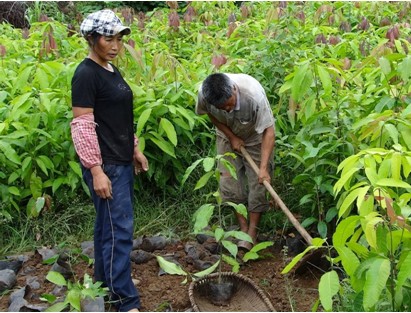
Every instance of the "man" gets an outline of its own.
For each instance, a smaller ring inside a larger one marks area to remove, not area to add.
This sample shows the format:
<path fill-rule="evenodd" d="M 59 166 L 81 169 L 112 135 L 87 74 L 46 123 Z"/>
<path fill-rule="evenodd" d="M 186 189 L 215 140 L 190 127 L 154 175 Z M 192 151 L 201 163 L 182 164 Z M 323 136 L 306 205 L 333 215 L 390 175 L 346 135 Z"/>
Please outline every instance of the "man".
<path fill-rule="evenodd" d="M 266 190 L 262 183 L 266 180 L 270 183 L 273 166 L 273 153 L 275 142 L 274 118 L 264 90 L 260 83 L 251 76 L 244 74 L 232 74 L 216 73 L 208 76 L 201 85 L 196 106 L 196 114 L 208 114 L 211 121 L 216 127 L 217 141 L 217 154 L 223 154 L 230 152 L 236 153 L 237 157 L 228 159 L 236 168 L 238 179 L 233 178 L 221 164 L 220 192 L 224 202 L 230 201 L 239 204 L 245 204 L 248 209 L 248 220 L 241 215 L 237 214 L 240 230 L 249 234 L 255 245 L 257 238 L 257 229 L 261 216 L 270 206 L 266 196 Z M 259 167 L 258 176 L 240 153 L 241 146 L 245 147 Z M 241 240 L 237 245 L 248 250 L 252 248 L 252 244 Z"/>

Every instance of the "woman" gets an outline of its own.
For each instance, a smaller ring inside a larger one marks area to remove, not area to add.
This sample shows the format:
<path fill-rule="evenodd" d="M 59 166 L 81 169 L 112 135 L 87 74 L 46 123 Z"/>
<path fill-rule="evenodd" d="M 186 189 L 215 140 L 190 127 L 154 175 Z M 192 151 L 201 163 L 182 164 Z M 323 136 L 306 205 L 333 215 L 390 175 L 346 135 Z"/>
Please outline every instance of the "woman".
<path fill-rule="evenodd" d="M 122 37 L 130 33 L 130 28 L 123 26 L 118 17 L 111 10 L 101 10 L 87 16 L 80 26 L 81 35 L 87 40 L 89 47 L 88 57 L 79 64 L 72 79 L 72 104 L 73 118 L 71 129 L 74 145 L 82 166 L 83 177 L 91 192 L 96 212 L 96 218 L 94 232 L 94 247 L 95 251 L 94 276 L 96 280 L 101 281 L 109 288 L 112 299 L 119 311 L 138 311 L 140 304 L 139 294 L 132 281 L 130 255 L 133 237 L 133 164 L 136 174 L 148 171 L 148 160 L 138 148 L 138 141 L 134 134 L 133 111 L 133 95 L 130 88 L 114 65 L 110 63 L 123 48 Z"/>

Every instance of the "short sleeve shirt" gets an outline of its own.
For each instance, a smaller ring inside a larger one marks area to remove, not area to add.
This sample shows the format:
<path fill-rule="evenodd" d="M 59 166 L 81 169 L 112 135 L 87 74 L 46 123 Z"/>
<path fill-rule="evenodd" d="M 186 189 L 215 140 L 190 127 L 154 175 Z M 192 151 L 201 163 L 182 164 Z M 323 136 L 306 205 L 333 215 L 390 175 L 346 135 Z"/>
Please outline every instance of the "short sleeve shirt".
<path fill-rule="evenodd" d="M 72 79 L 72 107 L 80 107 L 93 108 L 94 119 L 96 124 L 96 131 L 103 161 L 106 164 L 112 164 L 125 165 L 133 162 L 134 142 L 133 101 L 133 94 L 129 86 L 124 80 L 117 68 L 113 66 L 114 72 L 110 72 L 99 65 L 92 60 L 87 58 L 80 63 L 76 70 Z"/>
<path fill-rule="evenodd" d="M 272 111 L 264 90 L 260 83 L 255 79 L 249 75 L 245 74 L 225 74 L 237 85 L 239 92 L 239 109 L 228 112 L 218 109 L 214 106 L 207 103 L 202 94 L 202 88 L 200 87 L 196 108 L 196 114 L 205 114 L 209 113 L 215 117 L 218 121 L 229 127 L 234 134 L 244 140 L 246 146 L 250 146 L 262 143 L 262 135 L 265 129 L 274 125 L 274 119 Z M 223 132 L 217 128 L 217 135 L 226 138 Z"/>

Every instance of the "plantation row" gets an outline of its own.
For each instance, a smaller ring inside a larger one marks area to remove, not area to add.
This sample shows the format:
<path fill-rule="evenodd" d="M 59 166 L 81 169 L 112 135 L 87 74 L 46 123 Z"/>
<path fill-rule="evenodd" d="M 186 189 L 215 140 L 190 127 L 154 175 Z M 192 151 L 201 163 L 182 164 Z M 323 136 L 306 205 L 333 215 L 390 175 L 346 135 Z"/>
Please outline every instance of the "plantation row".
<path fill-rule="evenodd" d="M 170 194 L 185 192 L 203 175 L 200 168 L 191 182 L 181 187 L 186 169 L 198 159 L 214 155 L 213 139 L 214 133 L 207 119 L 193 114 L 199 83 L 213 71 L 251 74 L 265 87 L 276 119 L 275 183 L 285 194 L 289 185 L 298 190 L 291 200 L 298 203 L 304 226 L 313 228 L 319 235 L 314 245 L 327 246 L 337 252 L 332 262 L 343 269 L 347 289 L 340 290 L 336 271 L 327 273 L 322 291 L 322 305 L 327 310 L 332 310 L 332 300 L 339 291 L 349 293 L 360 310 L 407 310 L 411 301 L 410 181 L 411 163 L 411 48 L 410 2 L 245 2 L 239 7 L 233 2 L 192 2 L 182 9 L 174 5 L 145 14 L 125 8 L 117 11 L 133 31 L 126 41 L 124 54 L 115 61 L 134 92 L 134 114 L 141 147 L 150 162 L 148 177 L 138 178 L 135 188 L 146 192 Z M 78 36 L 78 21 L 68 25 L 45 18 L 43 22 L 32 23 L 30 30 L 15 29 L 4 22 L 0 27 L 0 159 L 1 223 L 6 224 L 23 217 L 34 217 L 51 204 L 50 200 L 68 192 L 75 196 L 84 187 L 78 162 L 70 136 L 71 107 L 70 84 L 74 69 L 87 53 L 86 41 Z"/>

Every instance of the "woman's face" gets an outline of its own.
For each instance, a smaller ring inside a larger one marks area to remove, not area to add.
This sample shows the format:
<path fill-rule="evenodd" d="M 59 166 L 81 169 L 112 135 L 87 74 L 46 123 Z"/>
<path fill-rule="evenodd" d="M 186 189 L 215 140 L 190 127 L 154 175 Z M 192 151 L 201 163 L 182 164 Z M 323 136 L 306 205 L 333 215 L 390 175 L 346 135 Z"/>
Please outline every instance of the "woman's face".
<path fill-rule="evenodd" d="M 106 62 L 112 61 L 116 57 L 123 47 L 123 36 L 120 32 L 119 34 L 112 36 L 99 36 L 95 43 L 92 47 L 92 51 L 96 54 L 97 57 Z"/>

